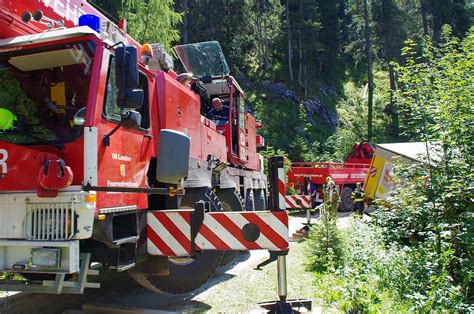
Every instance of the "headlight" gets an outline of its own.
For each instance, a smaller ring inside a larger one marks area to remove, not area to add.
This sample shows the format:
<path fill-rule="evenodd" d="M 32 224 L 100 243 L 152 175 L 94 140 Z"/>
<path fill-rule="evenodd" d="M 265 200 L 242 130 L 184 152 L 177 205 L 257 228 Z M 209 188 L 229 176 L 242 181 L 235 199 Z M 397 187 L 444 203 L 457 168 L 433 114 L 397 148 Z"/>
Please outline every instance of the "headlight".
<path fill-rule="evenodd" d="M 57 248 L 33 248 L 31 250 L 30 261 L 31 267 L 46 268 L 58 268 L 60 265 L 60 261 L 61 249 Z"/>

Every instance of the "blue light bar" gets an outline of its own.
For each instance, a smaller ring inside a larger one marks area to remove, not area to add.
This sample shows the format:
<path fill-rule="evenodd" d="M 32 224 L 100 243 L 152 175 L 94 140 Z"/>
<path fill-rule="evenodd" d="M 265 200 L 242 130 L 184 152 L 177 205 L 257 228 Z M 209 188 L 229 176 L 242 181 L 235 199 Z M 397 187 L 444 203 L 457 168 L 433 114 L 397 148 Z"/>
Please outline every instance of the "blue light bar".
<path fill-rule="evenodd" d="M 99 33 L 101 32 L 101 18 L 98 16 L 91 14 L 85 14 L 79 17 L 79 26 L 88 26 L 91 28 L 95 31 Z"/>

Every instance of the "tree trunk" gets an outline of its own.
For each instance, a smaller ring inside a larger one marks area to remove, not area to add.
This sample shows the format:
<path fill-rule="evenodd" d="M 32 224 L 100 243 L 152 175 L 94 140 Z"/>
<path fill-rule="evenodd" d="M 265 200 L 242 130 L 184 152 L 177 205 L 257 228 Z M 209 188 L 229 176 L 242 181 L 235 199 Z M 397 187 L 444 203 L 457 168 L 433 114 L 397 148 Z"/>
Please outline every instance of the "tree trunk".
<path fill-rule="evenodd" d="M 307 65 L 305 62 L 303 70 L 304 72 L 304 98 L 307 99 L 308 95 L 308 84 L 307 69 Z"/>
<path fill-rule="evenodd" d="M 300 22 L 299 25 L 298 33 L 299 37 L 299 47 L 298 45 L 299 53 L 299 64 L 298 79 L 298 83 L 301 87 L 302 86 L 302 82 L 303 62 L 303 49 L 302 44 L 303 46 L 302 33 L 302 26 Z M 299 15 L 302 16 L 302 5 L 300 2 L 299 7 Z"/>
<path fill-rule="evenodd" d="M 263 44 L 264 64 L 264 68 L 268 73 L 269 67 L 269 60 L 268 51 L 267 26 L 267 8 L 265 4 L 264 3 L 263 12 Z"/>
<path fill-rule="evenodd" d="M 182 25 L 182 32 L 183 36 L 182 40 L 184 44 L 185 44 L 189 43 L 189 39 L 188 22 L 188 0 L 182 0 L 182 10 L 183 14 Z"/>
<path fill-rule="evenodd" d="M 262 57 L 261 40 L 262 42 L 261 33 L 262 35 L 261 28 L 261 21 L 260 14 L 258 14 L 257 19 L 257 39 L 258 37 L 257 46 L 257 58 L 259 67 L 263 66 L 262 65 Z"/>
<path fill-rule="evenodd" d="M 372 137 L 372 122 L 373 100 L 373 95 L 374 89 L 373 80 L 372 65 L 371 44 L 369 24 L 368 4 L 368 0 L 364 0 L 364 11 L 365 31 L 366 49 L 366 53 L 368 68 L 368 125 L 367 140 L 370 141 Z"/>
<path fill-rule="evenodd" d="M 346 1 L 344 0 L 340 0 L 339 3 L 339 17 L 341 20 L 341 25 L 342 31 L 341 31 L 343 42 L 344 43 L 346 43 L 348 38 L 348 23 L 346 13 Z"/>
<path fill-rule="evenodd" d="M 422 19 L 423 31 L 424 35 L 428 35 L 429 33 L 427 15 L 427 9 L 426 0 L 421 0 L 421 13 Z"/>
<path fill-rule="evenodd" d="M 392 130 L 395 135 L 398 136 L 399 131 L 399 127 L 398 114 L 397 107 L 394 96 L 396 88 L 396 81 L 394 69 L 392 64 L 390 62 L 389 64 L 389 68 L 390 90 L 390 112 L 392 120 Z"/>
<path fill-rule="evenodd" d="M 287 0 L 286 5 L 287 24 L 288 38 L 288 64 L 289 68 L 290 80 L 293 81 L 294 79 L 292 64 L 293 53 L 292 44 L 291 30 L 290 13 L 289 4 L 290 0 Z"/>

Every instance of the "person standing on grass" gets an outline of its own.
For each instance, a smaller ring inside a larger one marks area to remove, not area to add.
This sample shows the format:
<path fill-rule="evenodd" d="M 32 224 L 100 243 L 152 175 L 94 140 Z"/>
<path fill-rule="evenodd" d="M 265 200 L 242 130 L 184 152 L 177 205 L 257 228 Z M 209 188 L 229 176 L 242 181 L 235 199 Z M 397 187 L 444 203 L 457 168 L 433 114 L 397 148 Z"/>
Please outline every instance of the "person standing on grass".
<path fill-rule="evenodd" d="M 333 181 L 329 181 L 327 189 L 325 189 L 324 196 L 324 202 L 326 209 L 326 210 L 332 217 L 336 217 L 337 211 L 337 209 L 340 203 L 340 198 L 339 193 Z"/>
<path fill-rule="evenodd" d="M 355 210 L 357 216 L 361 217 L 363 216 L 364 206 L 365 196 L 365 192 L 363 188 L 362 187 L 360 182 L 356 182 L 356 188 L 352 193 L 351 197 L 353 201 L 354 205 L 354 212 Z"/>

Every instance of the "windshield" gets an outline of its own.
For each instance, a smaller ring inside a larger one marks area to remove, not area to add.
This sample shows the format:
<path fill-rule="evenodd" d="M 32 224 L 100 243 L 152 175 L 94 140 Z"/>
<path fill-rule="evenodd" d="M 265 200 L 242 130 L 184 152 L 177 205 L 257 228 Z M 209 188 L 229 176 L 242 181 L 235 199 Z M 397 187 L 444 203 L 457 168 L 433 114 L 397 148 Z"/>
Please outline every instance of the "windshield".
<path fill-rule="evenodd" d="M 63 44 L 59 47 L 51 47 L 29 50 L 16 50 L 12 52 L 0 54 L 0 109 L 3 113 L 0 118 L 8 117 L 10 121 L 0 121 L 0 141 L 23 145 L 56 144 L 69 142 L 76 139 L 82 134 L 83 126 L 76 125 L 74 117 L 84 117 L 92 68 L 93 54 L 96 45 L 91 42 L 83 42 L 79 43 Z"/>
<path fill-rule="evenodd" d="M 218 41 L 210 41 L 199 43 L 182 45 L 174 47 L 175 50 L 187 72 L 190 72 L 198 76 L 205 76 L 220 77 L 229 73 L 229 68 L 226 61 Z"/>

